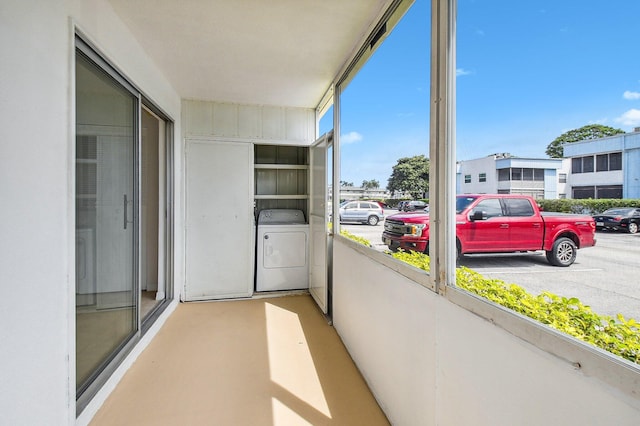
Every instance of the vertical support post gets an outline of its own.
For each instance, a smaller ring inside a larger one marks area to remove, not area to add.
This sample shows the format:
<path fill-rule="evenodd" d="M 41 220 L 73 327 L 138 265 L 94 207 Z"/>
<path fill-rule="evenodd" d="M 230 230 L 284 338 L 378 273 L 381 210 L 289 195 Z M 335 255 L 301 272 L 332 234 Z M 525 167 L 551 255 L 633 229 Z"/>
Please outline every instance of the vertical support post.
<path fill-rule="evenodd" d="M 430 172 L 429 176 L 430 224 L 430 249 L 431 269 L 430 278 L 434 287 L 439 293 L 444 294 L 448 283 L 454 283 L 457 252 L 455 232 L 455 181 L 456 177 L 455 114 L 455 36 L 456 0 L 432 0 L 431 21 L 430 118 Z"/>
<path fill-rule="evenodd" d="M 341 125 L 340 116 L 341 94 L 342 85 L 338 84 L 334 86 L 333 111 L 333 127 L 334 131 L 333 136 L 333 166 L 332 170 L 333 174 L 332 191 L 332 229 L 333 235 L 340 234 L 340 228 L 339 212 L 340 202 L 340 164 L 341 152 L 340 139 Z"/>

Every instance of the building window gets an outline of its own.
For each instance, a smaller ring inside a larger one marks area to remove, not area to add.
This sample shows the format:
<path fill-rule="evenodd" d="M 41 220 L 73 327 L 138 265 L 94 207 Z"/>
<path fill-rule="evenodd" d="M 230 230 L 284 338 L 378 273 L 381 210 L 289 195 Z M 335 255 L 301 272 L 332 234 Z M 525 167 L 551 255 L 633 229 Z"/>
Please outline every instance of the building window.
<path fill-rule="evenodd" d="M 598 199 L 602 199 L 604 198 L 611 199 L 623 199 L 623 190 L 622 185 L 612 185 L 608 186 L 596 186 L 596 194 Z"/>
<path fill-rule="evenodd" d="M 501 181 L 509 181 L 510 179 L 510 169 L 499 169 L 498 172 L 498 180 Z"/>
<path fill-rule="evenodd" d="M 573 190 L 573 198 L 576 199 L 587 199 L 591 198 L 591 199 L 595 198 L 595 188 L 592 186 L 581 186 L 579 187 L 574 187 Z"/>
<path fill-rule="evenodd" d="M 596 156 L 596 171 L 601 172 L 599 171 L 622 170 L 622 152 L 615 152 L 617 153 L 604 154 L 600 154 Z"/>
<path fill-rule="evenodd" d="M 544 169 L 533 169 L 534 176 L 533 180 L 536 181 L 544 181 Z"/>
<path fill-rule="evenodd" d="M 486 180 L 486 173 L 480 173 L 479 176 L 479 182 L 486 182 L 487 178 Z"/>
<path fill-rule="evenodd" d="M 512 168 L 511 171 L 511 180 L 516 181 L 521 181 L 522 179 L 522 169 L 520 168 Z"/>
<path fill-rule="evenodd" d="M 522 169 L 522 180 L 527 181 L 531 181 L 535 179 L 533 179 L 534 173 L 534 169 L 530 168 L 526 168 Z"/>
<path fill-rule="evenodd" d="M 559 176 L 559 183 L 566 183 L 567 181 L 567 174 L 565 173 L 560 173 Z"/>
<path fill-rule="evenodd" d="M 464 180 L 465 183 L 471 183 L 471 175 L 465 175 Z"/>
<path fill-rule="evenodd" d="M 592 156 L 587 156 L 583 157 L 583 163 L 582 170 L 583 168 L 583 173 L 589 173 L 594 172 L 594 157 Z"/>
<path fill-rule="evenodd" d="M 596 170 L 597 172 L 604 171 L 608 171 L 609 169 L 609 155 L 607 154 L 601 154 L 596 156 Z"/>
<path fill-rule="evenodd" d="M 559 195 L 559 199 L 566 199 L 567 197 L 566 198 L 566 193 L 560 193 Z"/>
<path fill-rule="evenodd" d="M 594 161 L 594 155 L 572 158 L 572 174 L 583 173 L 590 173 L 596 171 L 619 170 L 621 169 L 621 153 L 617 153 L 613 154 L 596 155 L 596 161 Z M 613 161 L 611 155 L 619 155 L 620 160 L 619 162 L 616 157 Z M 618 167 L 616 168 L 612 168 L 611 161 L 615 162 L 613 167 Z"/>
<path fill-rule="evenodd" d="M 582 173 L 582 158 L 580 157 L 576 158 L 573 158 L 572 161 L 572 167 L 571 171 L 573 174 L 577 174 Z"/>
<path fill-rule="evenodd" d="M 620 152 L 616 152 L 618 153 L 613 153 L 609 154 L 609 170 L 622 170 L 622 153 Z"/>

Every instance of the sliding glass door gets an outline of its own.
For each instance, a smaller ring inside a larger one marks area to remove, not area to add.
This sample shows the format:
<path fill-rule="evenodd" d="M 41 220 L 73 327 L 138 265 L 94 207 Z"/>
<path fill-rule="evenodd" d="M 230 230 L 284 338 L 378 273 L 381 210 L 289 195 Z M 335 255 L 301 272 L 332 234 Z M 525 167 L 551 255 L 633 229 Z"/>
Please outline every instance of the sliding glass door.
<path fill-rule="evenodd" d="M 138 330 L 138 299 L 136 266 L 138 225 L 134 219 L 138 208 L 136 169 L 136 151 L 138 136 L 138 97 L 82 53 L 76 54 L 76 362 L 76 386 L 79 394 L 84 390 Z"/>

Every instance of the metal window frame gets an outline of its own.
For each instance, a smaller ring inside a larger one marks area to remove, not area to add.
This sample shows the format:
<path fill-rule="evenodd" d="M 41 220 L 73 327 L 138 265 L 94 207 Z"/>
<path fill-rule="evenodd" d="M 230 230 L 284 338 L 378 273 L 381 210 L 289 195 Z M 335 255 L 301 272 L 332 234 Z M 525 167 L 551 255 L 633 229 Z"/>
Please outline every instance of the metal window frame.
<path fill-rule="evenodd" d="M 137 344 L 147 331 L 170 304 L 174 297 L 174 280 L 175 204 L 175 187 L 174 120 L 156 104 L 120 70 L 91 42 L 88 36 L 75 26 L 73 30 L 74 35 L 72 48 L 74 53 L 72 62 L 75 64 L 76 55 L 82 54 L 129 92 L 137 99 L 134 120 L 135 125 L 134 186 L 134 208 L 137 216 L 134 220 L 134 248 L 136 252 L 134 258 L 134 285 L 137 322 L 135 331 L 105 362 L 94 374 L 90 381 L 80 392 L 75 392 L 76 416 L 79 416 Z M 141 111 L 144 106 L 165 122 L 165 189 L 166 193 L 165 204 L 166 214 L 165 231 L 165 299 L 143 320 L 140 311 L 140 255 L 139 251 L 141 234 L 139 220 L 141 216 L 140 189 L 141 158 L 140 154 L 141 134 Z M 71 86 L 73 91 L 71 96 L 75 98 L 75 67 Z M 74 372 L 70 389 L 76 390 Z M 71 137 L 75 140 L 76 132 L 74 118 L 74 123 Z M 70 309 L 75 311 L 75 303 L 72 303 Z M 73 357 L 75 369 L 76 358 L 74 352 Z M 75 183 L 76 178 L 74 173 L 72 179 Z M 75 116 L 75 103 L 72 115 Z M 72 154 L 75 158 L 75 149 Z"/>

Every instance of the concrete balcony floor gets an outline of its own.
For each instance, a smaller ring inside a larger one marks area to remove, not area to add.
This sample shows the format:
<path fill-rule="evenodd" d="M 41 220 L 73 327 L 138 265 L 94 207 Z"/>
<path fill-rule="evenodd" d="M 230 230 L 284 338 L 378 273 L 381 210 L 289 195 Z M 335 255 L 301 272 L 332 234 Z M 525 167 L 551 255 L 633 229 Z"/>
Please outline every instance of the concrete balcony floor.
<path fill-rule="evenodd" d="M 139 357 L 93 419 L 91 425 L 268 425 L 385 425 L 389 424 L 343 345 L 334 328 L 330 326 L 308 294 L 295 296 L 250 300 L 180 304 L 148 347 Z"/>

